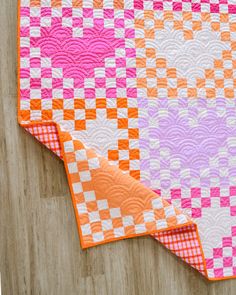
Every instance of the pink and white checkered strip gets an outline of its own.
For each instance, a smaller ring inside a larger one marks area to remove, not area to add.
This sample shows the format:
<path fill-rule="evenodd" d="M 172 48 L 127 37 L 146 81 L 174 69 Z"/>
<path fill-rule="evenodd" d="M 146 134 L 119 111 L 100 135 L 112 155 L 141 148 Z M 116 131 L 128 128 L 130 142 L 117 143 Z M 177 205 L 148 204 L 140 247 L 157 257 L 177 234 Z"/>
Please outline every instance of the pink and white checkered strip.
<path fill-rule="evenodd" d="M 161 232 L 154 235 L 154 238 L 159 241 L 172 252 L 188 263 L 193 267 L 203 274 L 205 273 L 204 263 L 200 243 L 198 238 L 197 229 L 195 224 L 191 225 L 182 228 L 166 231 Z"/>
<path fill-rule="evenodd" d="M 61 158 L 62 156 L 61 152 L 59 139 L 58 132 L 55 124 L 47 125 L 35 124 L 29 127 L 25 127 L 26 130 L 31 134 L 36 137 L 36 139 L 46 146 L 48 148 L 52 150 L 55 154 Z"/>

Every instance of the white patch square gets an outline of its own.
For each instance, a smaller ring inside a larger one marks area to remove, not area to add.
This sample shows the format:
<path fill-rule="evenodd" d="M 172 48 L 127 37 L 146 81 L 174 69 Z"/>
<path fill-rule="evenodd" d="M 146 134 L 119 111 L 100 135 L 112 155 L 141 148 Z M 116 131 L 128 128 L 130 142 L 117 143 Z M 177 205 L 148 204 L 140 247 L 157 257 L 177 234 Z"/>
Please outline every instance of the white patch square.
<path fill-rule="evenodd" d="M 104 231 L 113 229 L 113 224 L 111 219 L 105 219 L 107 220 L 102 220 L 101 222 L 102 226 L 102 230 Z"/>
<path fill-rule="evenodd" d="M 117 237 L 121 237 L 125 236 L 125 232 L 123 227 L 119 227 L 121 228 L 114 228 L 114 236 Z"/>
<path fill-rule="evenodd" d="M 143 213 L 144 217 L 144 221 L 147 222 L 151 222 L 155 221 L 155 218 L 154 211 L 146 211 L 144 212 Z"/>
<path fill-rule="evenodd" d="M 92 233 L 91 230 L 90 224 L 87 224 L 79 226 L 81 227 L 82 234 L 83 236 L 90 235 Z"/>
<path fill-rule="evenodd" d="M 29 58 L 21 58 L 20 61 L 20 67 L 23 68 L 29 68 L 30 64 L 29 62 Z"/>
<path fill-rule="evenodd" d="M 88 212 L 87 208 L 86 203 L 81 203 L 77 204 L 77 209 L 79 214 L 84 214 Z"/>
<path fill-rule="evenodd" d="M 65 27 L 72 27 L 72 18 L 70 18 L 62 17 L 62 26 Z"/>
<path fill-rule="evenodd" d="M 108 204 L 107 200 L 99 200 L 98 199 L 97 204 L 99 210 L 104 210 L 109 208 L 108 205 Z"/>
<path fill-rule="evenodd" d="M 72 162 L 74 163 L 68 163 L 68 170 L 70 174 L 75 173 L 79 172 L 78 171 L 78 167 L 76 162 Z"/>
<path fill-rule="evenodd" d="M 82 150 L 77 150 L 75 151 L 75 155 L 76 161 L 82 161 L 87 160 L 87 156 L 86 151 L 85 149 L 80 149 Z"/>
<path fill-rule="evenodd" d="M 100 163 L 98 158 L 92 158 L 88 159 L 89 170 L 90 169 L 96 169 L 100 168 Z"/>
<path fill-rule="evenodd" d="M 123 224 L 125 227 L 134 225 L 134 221 L 132 216 L 126 216 L 122 218 L 123 222 Z"/>
<path fill-rule="evenodd" d="M 21 27 L 28 27 L 30 24 L 30 18 L 28 17 L 21 17 L 20 24 Z"/>
<path fill-rule="evenodd" d="M 96 199 L 95 192 L 93 191 L 86 191 L 88 192 L 84 192 L 84 197 L 86 202 L 95 201 Z"/>
<path fill-rule="evenodd" d="M 74 146 L 73 141 L 66 141 L 68 142 L 64 142 L 64 149 L 65 153 L 69 152 L 73 152 L 74 150 Z"/>
<path fill-rule="evenodd" d="M 89 171 L 80 171 L 79 174 L 81 183 L 82 182 L 86 182 L 91 181 L 91 175 Z"/>
<path fill-rule="evenodd" d="M 171 217 L 176 215 L 175 211 L 173 206 L 170 205 L 170 206 L 164 208 L 165 213 L 166 217 L 166 218 Z"/>
<path fill-rule="evenodd" d="M 114 208 L 110 209 L 110 212 L 111 218 L 116 218 L 121 217 L 121 215 L 120 208 Z"/>
<path fill-rule="evenodd" d="M 178 215 L 176 216 L 177 220 L 178 225 L 179 224 L 183 224 L 187 222 L 188 221 L 187 217 L 183 214 Z"/>
<path fill-rule="evenodd" d="M 33 37 L 40 37 L 40 27 L 30 27 L 30 36 Z"/>
<path fill-rule="evenodd" d="M 30 68 L 30 77 L 33 78 L 41 78 L 41 68 Z"/>
<path fill-rule="evenodd" d="M 99 242 L 104 240 L 104 236 L 102 232 L 98 232 L 100 233 L 96 233 L 92 235 L 93 237 L 93 241 L 95 242 Z"/>
<path fill-rule="evenodd" d="M 165 219 L 159 219 L 161 220 L 157 220 L 156 223 L 157 229 L 167 228 L 168 224 L 167 226 L 167 223 Z"/>
<path fill-rule="evenodd" d="M 51 66 L 51 59 L 49 58 L 41 58 L 41 67 L 44 68 L 50 68 Z"/>
<path fill-rule="evenodd" d="M 88 213 L 90 222 L 96 222 L 100 221 L 100 216 L 98 211 L 92 211 L 94 212 L 90 212 Z"/>
<path fill-rule="evenodd" d="M 82 184 L 78 182 L 79 183 L 73 183 L 72 186 L 74 194 L 78 194 L 83 192 Z"/>
<path fill-rule="evenodd" d="M 43 27 L 50 27 L 51 25 L 51 18 L 49 17 L 42 17 L 40 20 L 40 25 Z"/>
<path fill-rule="evenodd" d="M 138 234 L 146 232 L 146 228 L 145 224 L 139 224 L 135 225 L 135 230 L 136 234 Z"/>
<path fill-rule="evenodd" d="M 152 200 L 152 205 L 154 209 L 159 209 L 163 208 L 163 203 L 161 198 L 157 198 Z"/>

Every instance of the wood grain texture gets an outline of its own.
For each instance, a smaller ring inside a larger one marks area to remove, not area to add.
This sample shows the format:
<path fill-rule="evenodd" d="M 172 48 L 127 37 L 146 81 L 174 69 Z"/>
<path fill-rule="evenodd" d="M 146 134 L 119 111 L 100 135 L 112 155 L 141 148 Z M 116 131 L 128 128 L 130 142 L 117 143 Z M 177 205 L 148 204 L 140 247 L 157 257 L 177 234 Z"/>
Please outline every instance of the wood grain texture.
<path fill-rule="evenodd" d="M 63 163 L 18 126 L 16 116 L 17 95 L 16 84 L 16 63 L 17 59 L 16 44 L 17 0 L 0 0 L 0 140 L 0 270 L 2 275 L 3 295 L 75 295 L 94 295 L 149 295 L 153 294 L 164 295 L 221 295 L 236 294 L 236 280 L 232 280 L 210 283 L 199 274 L 177 258 L 152 239 L 148 237 L 139 238 L 112 243 L 82 251 L 80 247 L 78 235 Z"/>

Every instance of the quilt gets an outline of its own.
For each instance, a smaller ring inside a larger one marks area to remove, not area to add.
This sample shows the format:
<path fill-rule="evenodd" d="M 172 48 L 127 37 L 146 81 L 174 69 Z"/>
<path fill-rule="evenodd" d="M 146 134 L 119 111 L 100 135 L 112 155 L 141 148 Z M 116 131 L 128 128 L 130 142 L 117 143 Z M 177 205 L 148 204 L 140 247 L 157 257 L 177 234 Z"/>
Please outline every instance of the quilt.
<path fill-rule="evenodd" d="M 236 277 L 236 2 L 231 0 L 24 0 L 18 0 L 18 120 L 21 126 L 64 161 L 82 249 L 122 239 L 146 235 L 159 242 L 210 280 L 218 280 Z"/>

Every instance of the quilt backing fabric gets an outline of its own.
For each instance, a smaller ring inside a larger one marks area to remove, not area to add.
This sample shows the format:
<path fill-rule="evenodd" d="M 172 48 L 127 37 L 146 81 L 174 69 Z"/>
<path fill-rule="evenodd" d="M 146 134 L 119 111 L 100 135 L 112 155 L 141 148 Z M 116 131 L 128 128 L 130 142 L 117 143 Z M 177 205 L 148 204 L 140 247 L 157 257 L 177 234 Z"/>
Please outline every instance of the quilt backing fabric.
<path fill-rule="evenodd" d="M 164 0 L 19 0 L 18 19 L 18 120 L 23 127 L 64 161 L 77 222 L 81 245 L 85 248 L 112 241 L 143 235 L 150 235 L 209 279 L 214 280 L 236 277 L 236 31 L 236 3 L 232 0 Z"/>

